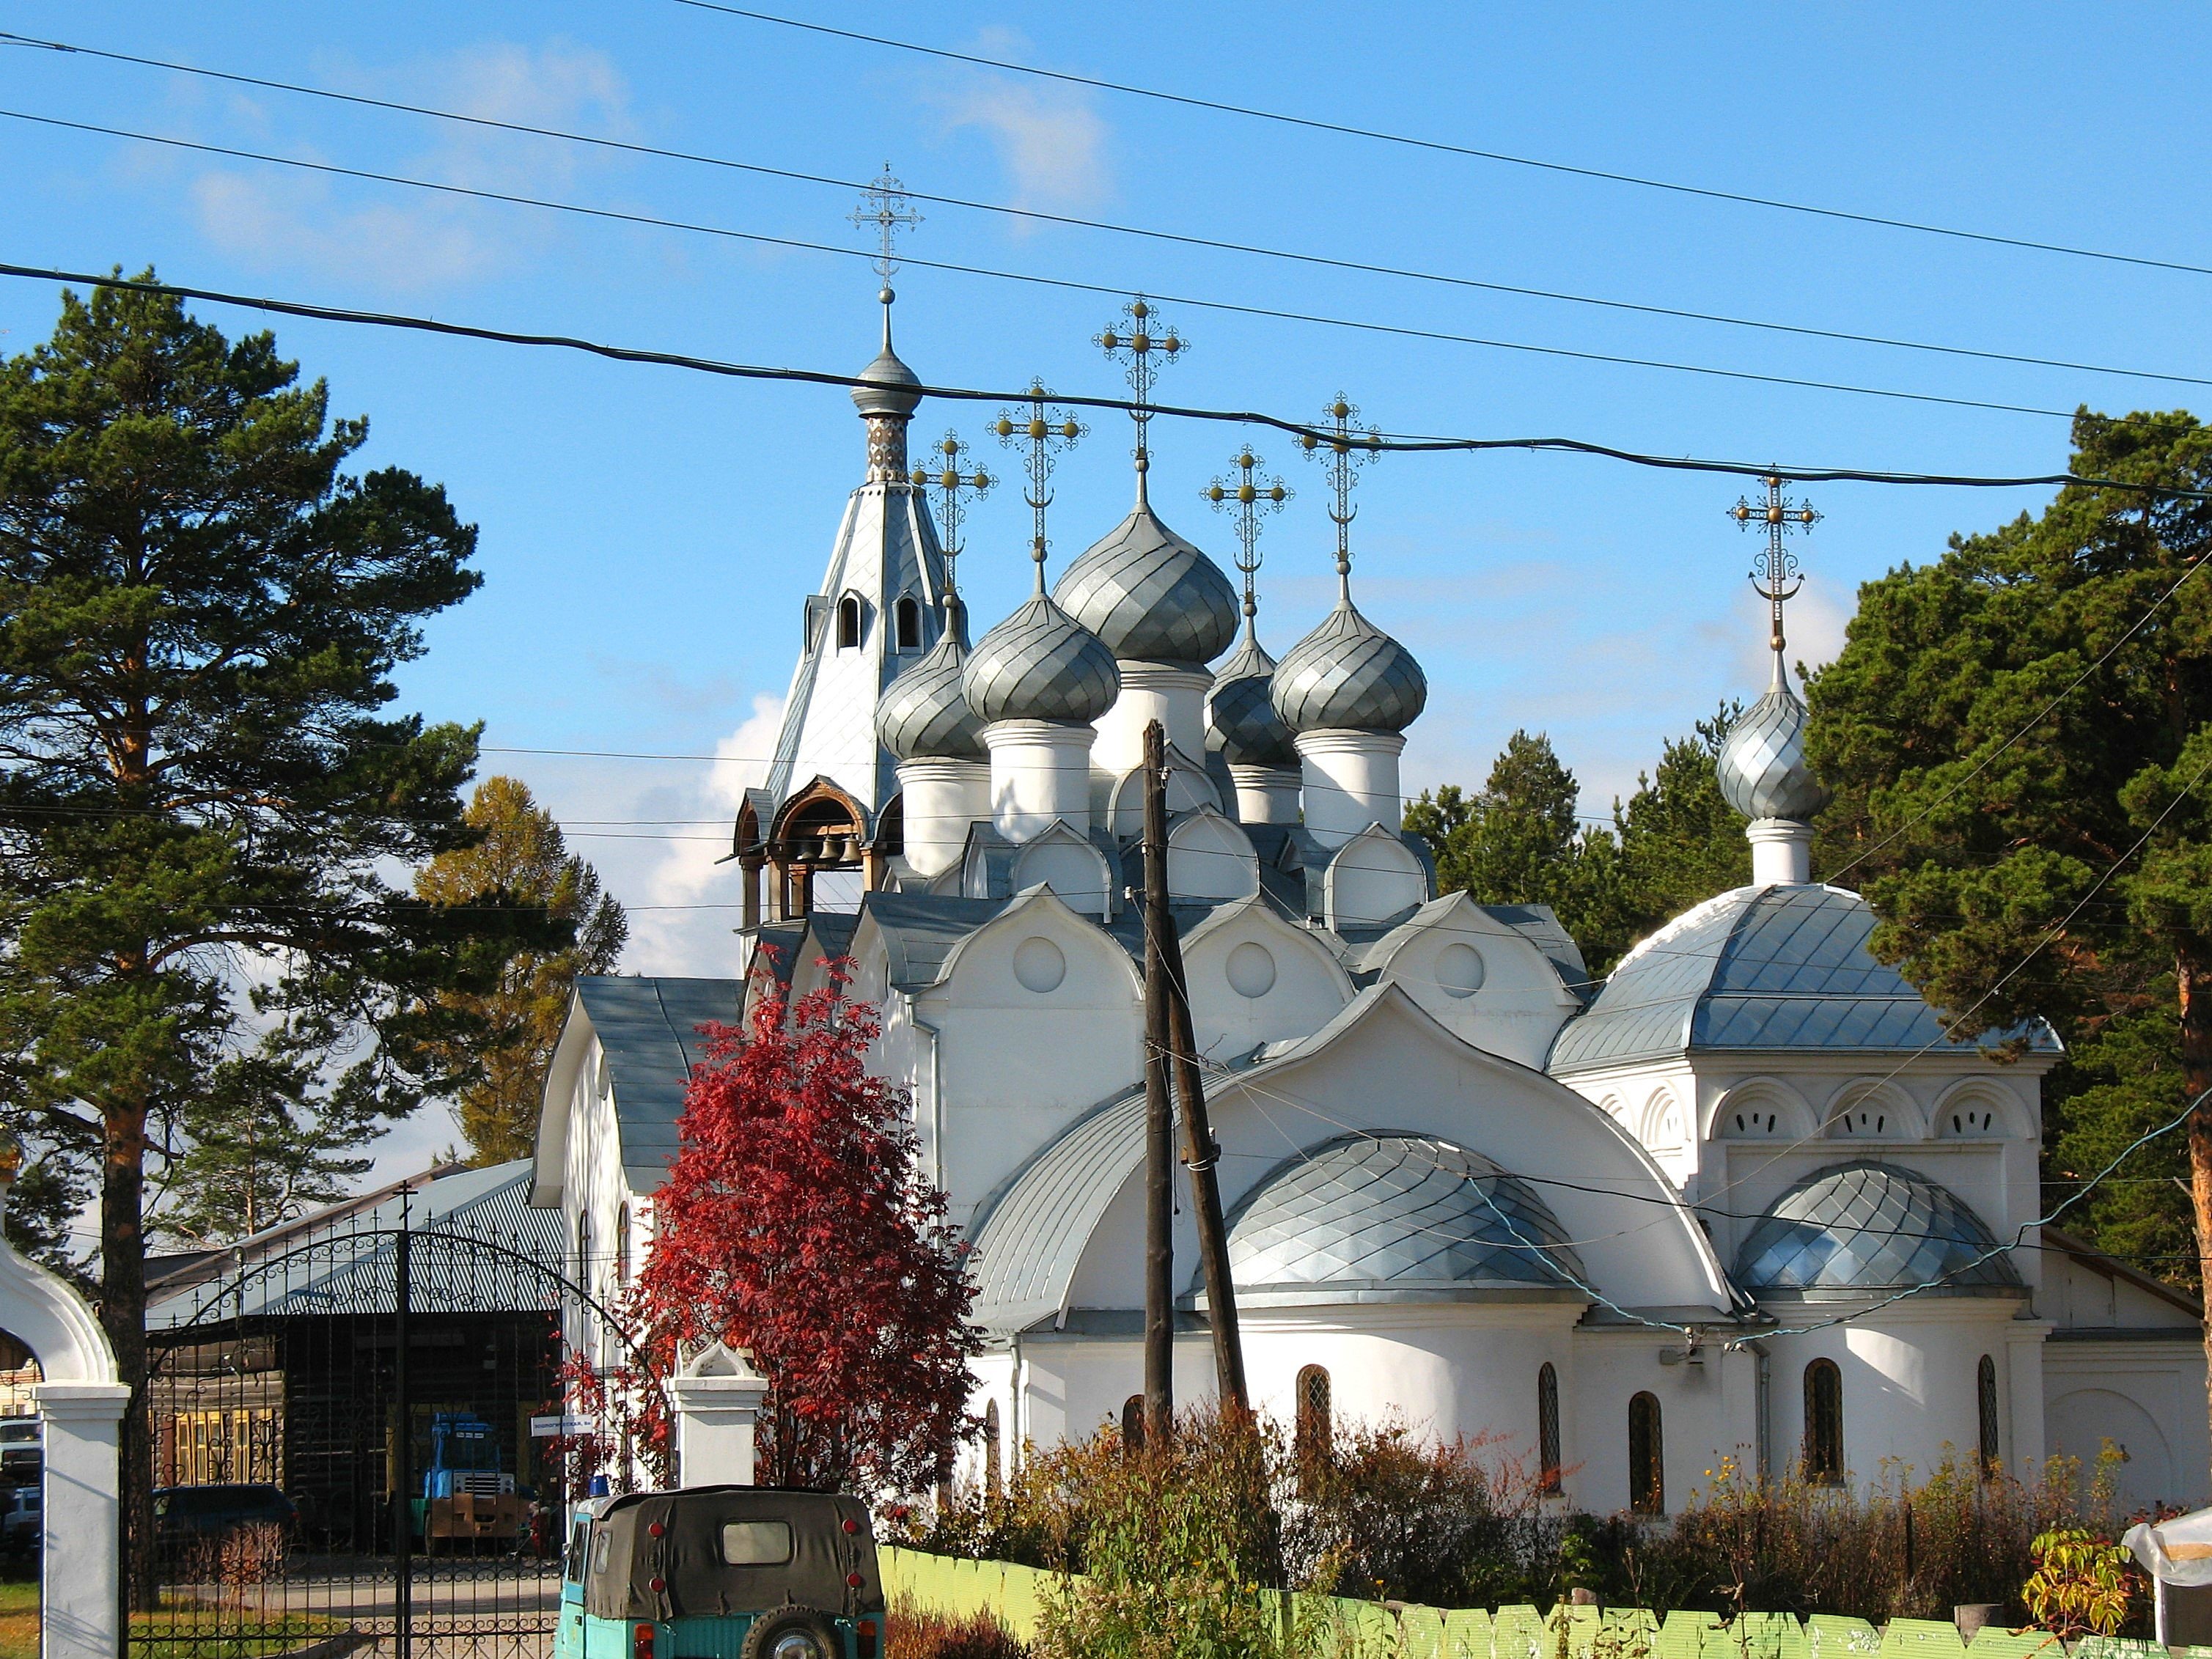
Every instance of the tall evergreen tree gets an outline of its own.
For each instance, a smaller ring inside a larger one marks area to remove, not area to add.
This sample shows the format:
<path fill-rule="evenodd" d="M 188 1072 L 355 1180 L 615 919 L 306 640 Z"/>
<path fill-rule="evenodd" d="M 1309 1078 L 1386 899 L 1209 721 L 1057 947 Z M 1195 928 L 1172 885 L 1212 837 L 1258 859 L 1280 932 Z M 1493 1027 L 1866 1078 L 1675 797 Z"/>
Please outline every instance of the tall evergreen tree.
<path fill-rule="evenodd" d="M 2191 574 L 2212 550 L 2212 503 L 2100 485 L 2068 485 L 2039 518 L 2025 515 L 1984 536 L 1956 537 L 1936 562 L 1903 566 L 1863 588 L 1844 653 L 1812 683 L 1812 756 L 1838 799 L 1826 817 L 1829 849 L 1859 860 L 1856 873 L 1881 918 L 1873 940 L 1963 1030 L 2002 1027 L 2038 1012 L 2051 1018 L 2073 1047 L 2068 1071 L 2053 1079 L 2046 1175 L 2057 1198 L 2143 1129 L 2172 1118 L 2212 1085 L 2212 587 Z M 2154 1145 L 2069 1218 L 2097 1228 L 2107 1246 L 2142 1249 L 2148 1267 L 2196 1267 L 2212 1251 L 2212 1108 L 2196 1112 L 2184 1148 Z M 2078 474 L 2196 491 L 2212 489 L 2212 434 L 2185 413 L 2075 417 L 2072 469 Z M 2160 1179 L 2187 1170 L 2191 1196 L 2185 1217 Z M 2155 1261 L 2193 1231 L 2194 1265 Z"/>
<path fill-rule="evenodd" d="M 476 757 L 473 731 L 389 714 L 393 666 L 422 653 L 422 622 L 471 592 L 473 536 L 438 489 L 398 468 L 349 476 L 341 470 L 368 436 L 363 420 L 330 421 L 324 385 L 302 386 L 265 331 L 231 342 L 168 297 L 103 285 L 88 301 L 66 292 L 52 341 L 0 365 L 0 1062 L 11 1084 L 4 1115 L 98 1176 L 100 1193 L 99 1313 L 128 1383 L 145 1379 L 144 1209 L 148 1167 L 174 1157 L 260 1029 L 281 1029 L 292 1056 L 313 1058 L 314 1098 L 343 1121 L 404 1114 L 439 1084 L 438 1049 L 466 1022 L 428 998 L 482 957 L 460 947 L 526 925 L 489 908 L 447 911 L 392 890 L 381 873 L 466 842 L 459 792 Z M 146 1537 L 149 1459 L 143 1411 L 125 1419 L 125 1465 L 133 1536 Z"/>
<path fill-rule="evenodd" d="M 457 1097 L 461 1127 L 479 1164 L 529 1157 L 534 1145 L 542 1086 L 578 975 L 612 973 L 627 939 L 628 919 L 586 861 L 567 852 L 560 826 L 520 780 L 496 775 L 479 784 L 464 816 L 483 838 L 473 846 L 441 854 L 416 873 L 416 892 L 425 900 L 448 906 L 495 902 L 538 908 L 573 933 L 573 941 L 557 951 L 516 952 L 507 958 L 489 989 L 444 991 L 440 1000 L 477 1017 L 484 1030 L 479 1049 L 481 1073 Z"/>

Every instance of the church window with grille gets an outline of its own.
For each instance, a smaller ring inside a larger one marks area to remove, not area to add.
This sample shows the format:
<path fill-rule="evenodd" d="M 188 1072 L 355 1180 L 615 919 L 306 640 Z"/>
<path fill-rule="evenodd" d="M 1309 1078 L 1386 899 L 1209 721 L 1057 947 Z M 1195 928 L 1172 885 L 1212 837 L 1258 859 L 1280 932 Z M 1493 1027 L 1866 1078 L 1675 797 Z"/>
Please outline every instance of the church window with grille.
<path fill-rule="evenodd" d="M 614 1251 L 614 1278 L 617 1289 L 626 1289 L 629 1282 L 631 1255 L 631 1212 L 628 1203 L 619 1204 L 617 1210 Z"/>
<path fill-rule="evenodd" d="M 574 1278 L 578 1284 L 588 1286 L 590 1272 L 591 1224 L 588 1211 L 580 1210 L 576 1222 L 576 1268 Z"/>
<path fill-rule="evenodd" d="M 1001 1492 L 1001 1429 L 998 1402 L 994 1400 L 987 1402 L 983 1417 L 982 1449 L 984 1484 L 987 1495 L 994 1498 Z"/>
<path fill-rule="evenodd" d="M 1803 1479 L 1815 1485 L 1840 1485 L 1844 1474 L 1842 1382 L 1839 1370 L 1833 1361 L 1820 1358 L 1808 1364 L 1804 1373 L 1804 1406 Z"/>
<path fill-rule="evenodd" d="M 1333 1403 L 1329 1372 L 1319 1365 L 1308 1365 L 1298 1371 L 1296 1381 L 1295 1450 L 1301 1460 L 1326 1459 L 1333 1449 Z"/>
<path fill-rule="evenodd" d="M 861 602 L 856 595 L 848 594 L 840 600 L 837 611 L 836 633 L 836 644 L 839 650 L 856 648 L 861 642 L 862 617 Z"/>
<path fill-rule="evenodd" d="M 2002 1472 L 1999 1431 L 1997 1380 L 1994 1360 L 1990 1355 L 1981 1356 L 1977 1367 L 1977 1395 L 1979 1457 L 1984 1478 L 1994 1478 Z"/>
<path fill-rule="evenodd" d="M 1145 1443 L 1144 1400 L 1142 1395 L 1132 1395 L 1125 1401 L 1121 1415 L 1122 1444 L 1125 1454 L 1133 1455 L 1141 1451 Z"/>
<path fill-rule="evenodd" d="M 1628 1438 L 1631 1509 L 1638 1514 L 1657 1515 L 1665 1513 L 1662 1430 L 1660 1402 L 1655 1395 L 1647 1391 L 1636 1393 L 1629 1405 Z"/>
<path fill-rule="evenodd" d="M 912 595 L 902 595 L 897 601 L 895 609 L 896 648 L 902 652 L 918 650 L 921 643 L 921 621 L 920 605 Z"/>
<path fill-rule="evenodd" d="M 1555 1369 L 1549 1362 L 1540 1367 L 1538 1378 L 1539 1447 L 1540 1491 L 1555 1494 L 1561 1489 L 1561 1447 L 1558 1382 Z"/>

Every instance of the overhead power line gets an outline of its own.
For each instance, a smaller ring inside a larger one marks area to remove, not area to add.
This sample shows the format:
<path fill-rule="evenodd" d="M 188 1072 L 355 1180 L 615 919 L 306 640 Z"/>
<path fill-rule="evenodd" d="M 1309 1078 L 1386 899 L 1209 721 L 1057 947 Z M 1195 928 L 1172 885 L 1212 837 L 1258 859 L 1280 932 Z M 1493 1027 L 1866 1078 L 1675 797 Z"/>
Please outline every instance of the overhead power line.
<path fill-rule="evenodd" d="M 378 313 L 100 273 L 0 262 L 0 276 L 164 295 L 286 315 L 526 346 L 573 350 L 615 361 L 674 368 L 724 377 L 843 387 L 877 384 L 860 376 L 802 368 L 744 364 L 597 342 L 577 337 L 533 333 L 395 313 Z M 1580 454 L 1656 469 L 1756 477 L 1778 472 L 1793 482 L 1851 482 L 1891 485 L 1988 489 L 2080 485 L 2174 500 L 2212 501 L 2212 491 L 2069 472 L 2009 476 L 1914 472 L 1844 466 L 1657 455 L 1566 437 L 1486 438 L 1387 434 L 1377 435 L 1369 447 L 1380 453 L 1476 453 L 1511 450 Z M 1254 410 L 1235 410 L 1151 402 L 1146 407 L 1151 416 L 1255 426 L 1329 442 L 1330 429 Z M 951 401 L 1012 403 L 1028 399 L 1030 392 L 924 384 L 900 389 Z M 1136 406 L 1125 398 L 1054 393 L 1055 401 L 1084 408 L 1131 412 Z"/>
<path fill-rule="evenodd" d="M 2076 410 L 1902 390 L 1528 343 L 1175 294 L 1146 284 L 1107 284 L 902 254 L 901 264 L 1056 289 L 1119 297 L 1139 291 L 1155 300 L 1224 313 L 1617 366 L 1642 368 L 1717 379 L 2070 420 Z M 874 259 L 866 250 L 637 212 L 459 185 L 20 111 L 0 108 L 0 118 L 310 172 L 586 217 L 849 258 Z"/>
<path fill-rule="evenodd" d="M 1692 197 L 1993 246 L 2211 276 L 2212 266 L 1973 230 L 1694 185 L 1474 147 L 1191 95 L 948 49 L 705 0 L 675 0 L 696 9 L 923 56 L 1193 108 L 1315 131 Z"/>
<path fill-rule="evenodd" d="M 1197 248 L 1497 294 L 1824 340 L 2062 370 L 2195 386 L 2212 386 L 2212 378 L 1884 336 L 1562 291 L 1248 243 L 907 188 L 902 193 L 918 202 Z M 0 43 L 38 48 L 471 126 L 854 192 L 867 190 L 868 182 L 526 123 L 0 31 Z"/>

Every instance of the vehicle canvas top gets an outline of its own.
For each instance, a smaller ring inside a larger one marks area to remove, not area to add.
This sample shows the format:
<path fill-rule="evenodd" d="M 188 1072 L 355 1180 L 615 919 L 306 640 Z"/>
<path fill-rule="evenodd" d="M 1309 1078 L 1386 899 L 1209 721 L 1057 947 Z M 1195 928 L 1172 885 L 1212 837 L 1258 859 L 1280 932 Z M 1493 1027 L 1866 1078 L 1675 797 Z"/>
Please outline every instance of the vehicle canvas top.
<path fill-rule="evenodd" d="M 586 1611 L 594 1618 L 654 1620 L 760 1613 L 793 1603 L 841 1617 L 882 1612 L 884 1602 L 866 1505 L 853 1497 L 742 1486 L 718 1486 L 629 1496 L 616 1500 L 597 1521 L 585 1590 Z M 732 1565 L 725 1558 L 726 1528 L 778 1521 L 789 1525 L 787 1559 L 757 1565 Z"/>

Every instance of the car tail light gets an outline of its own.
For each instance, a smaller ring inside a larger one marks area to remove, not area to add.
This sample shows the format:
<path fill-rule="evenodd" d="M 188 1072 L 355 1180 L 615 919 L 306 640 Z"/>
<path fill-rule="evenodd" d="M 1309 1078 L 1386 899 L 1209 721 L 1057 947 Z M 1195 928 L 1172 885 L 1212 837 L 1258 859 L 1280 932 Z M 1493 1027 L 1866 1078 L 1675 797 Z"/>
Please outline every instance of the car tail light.
<path fill-rule="evenodd" d="M 859 1623 L 856 1630 L 858 1659 L 876 1659 L 878 1627 L 873 1620 L 864 1620 Z"/>
<path fill-rule="evenodd" d="M 848 1573 L 846 1581 L 849 1588 L 860 1589 L 865 1582 L 861 1574 L 854 1571 Z"/>
<path fill-rule="evenodd" d="M 654 1626 L 648 1623 L 640 1623 L 634 1627 L 633 1659 L 653 1659 L 654 1649 Z"/>

